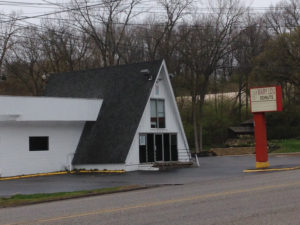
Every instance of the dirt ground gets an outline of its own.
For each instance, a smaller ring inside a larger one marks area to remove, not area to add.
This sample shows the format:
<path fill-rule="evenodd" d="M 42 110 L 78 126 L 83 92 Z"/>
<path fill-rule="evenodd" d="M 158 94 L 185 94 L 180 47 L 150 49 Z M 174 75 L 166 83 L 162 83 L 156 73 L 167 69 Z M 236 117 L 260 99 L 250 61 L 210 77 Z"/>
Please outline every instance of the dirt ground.
<path fill-rule="evenodd" d="M 251 154 L 255 154 L 255 147 L 232 147 L 230 148 L 213 148 L 209 150 L 212 151 L 218 156 L 231 155 L 242 155 Z"/>

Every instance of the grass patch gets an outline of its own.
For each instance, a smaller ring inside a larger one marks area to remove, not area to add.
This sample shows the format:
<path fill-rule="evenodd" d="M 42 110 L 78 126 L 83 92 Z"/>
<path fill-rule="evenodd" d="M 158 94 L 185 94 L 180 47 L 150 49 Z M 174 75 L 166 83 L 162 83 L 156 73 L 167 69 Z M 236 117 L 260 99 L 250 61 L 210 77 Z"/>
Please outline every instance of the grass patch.
<path fill-rule="evenodd" d="M 284 139 L 282 140 L 272 140 L 271 143 L 272 143 L 279 146 L 280 147 L 272 152 L 274 153 L 287 153 L 300 152 L 300 139 Z"/>
<path fill-rule="evenodd" d="M 141 186 L 134 185 L 132 186 L 125 186 L 108 188 L 104 188 L 84 191 L 65 192 L 51 193 L 32 194 L 26 195 L 18 194 L 10 197 L 4 198 L 0 198 L 0 208 L 16 206 L 31 204 L 46 202 L 53 201 L 62 200 L 81 197 L 85 197 L 89 196 L 105 194 L 118 192 L 125 191 L 134 190 L 144 188 Z"/>

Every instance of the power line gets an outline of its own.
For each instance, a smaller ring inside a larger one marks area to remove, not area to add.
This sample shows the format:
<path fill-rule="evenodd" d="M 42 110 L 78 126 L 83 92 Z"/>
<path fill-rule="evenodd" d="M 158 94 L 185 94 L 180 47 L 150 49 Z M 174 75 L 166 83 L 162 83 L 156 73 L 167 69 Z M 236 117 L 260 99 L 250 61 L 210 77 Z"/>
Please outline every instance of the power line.
<path fill-rule="evenodd" d="M 32 16 L 28 16 L 19 18 L 16 20 L 24 20 L 38 18 L 67 12 L 72 11 L 77 11 L 84 8 L 88 8 L 100 6 L 102 6 L 106 3 L 99 3 L 95 4 L 87 5 L 84 6 L 66 9 L 63 10 L 46 13 Z M 55 3 L 51 3 L 47 1 L 48 3 L 44 3 L 24 2 L 20 2 L 12 1 L 14 2 L 8 1 L 0 1 L 0 5 L 16 5 L 18 6 L 23 5 L 31 7 L 39 6 L 54 6 L 59 7 L 60 5 Z M 216 7 L 212 8 L 206 7 L 197 7 L 198 10 L 202 11 L 202 15 L 203 14 L 217 14 L 220 12 L 212 12 L 215 10 L 220 10 L 225 8 L 220 8 Z M 275 9 L 279 9 L 283 10 L 287 8 L 285 7 L 273 7 L 269 6 L 271 7 L 249 7 L 247 8 L 251 10 L 249 11 L 261 11 L 271 9 L 269 10 Z M 144 11 L 137 11 L 133 10 L 133 12 L 140 13 L 142 12 L 148 14 L 156 14 L 165 13 L 165 11 L 158 10 L 154 11 L 150 10 L 147 7 L 143 6 L 144 7 L 140 7 L 140 9 L 144 9 Z M 112 1 L 110 2 L 112 3 L 118 1 L 116 0 Z M 11 22 L 9 21 L 0 21 L 3 22 Z M 140 6 L 136 6 L 137 9 Z M 300 8 L 296 8 L 296 9 L 300 9 Z"/>
<path fill-rule="evenodd" d="M 126 23 L 126 24 L 122 22 L 112 22 L 111 24 L 115 25 L 119 25 L 134 26 L 144 29 L 150 28 L 152 26 L 164 26 L 167 24 L 165 23 L 159 23 L 157 22 L 153 24 L 143 23 Z M 199 29 L 204 28 L 208 28 L 210 27 L 206 25 L 195 24 L 181 23 L 177 23 L 177 27 L 178 26 L 182 25 L 186 27 Z M 66 21 L 67 23 L 71 21 L 72 22 L 76 22 L 78 21 L 73 19 L 59 18 L 47 18 L 47 20 L 60 21 Z M 36 23 L 31 23 L 27 21 L 22 21 L 29 24 L 34 27 L 39 27 L 39 29 L 42 29 L 48 31 L 50 30 L 46 27 L 40 25 L 34 24 Z M 253 27 L 253 25 L 248 26 L 242 25 L 237 25 L 234 27 L 242 29 L 246 29 L 250 27 Z M 271 26 L 261 25 L 256 25 L 254 26 L 258 28 L 260 27 L 268 29 L 272 29 L 272 27 Z M 292 27 L 293 26 L 280 26 L 283 28 L 296 28 L 296 26 Z M 16 26 L 23 28 L 28 28 L 27 26 L 16 24 Z M 13 17 L 3 14 L 1 15 L 12 18 Z M 60 31 L 56 30 L 55 31 L 55 32 L 60 33 Z M 106 23 L 103 21 L 101 21 L 102 24 Z M 78 30 L 80 28 L 74 28 Z M 69 25 L 73 25 L 75 24 L 71 24 Z M 214 26 L 209 26 L 211 27 L 213 27 Z"/>
<path fill-rule="evenodd" d="M 13 5 L 13 4 L 20 5 L 51 5 L 48 3 L 41 3 L 33 2 L 25 1 L 27 2 L 19 1 L 10 1 L 0 0 L 1 5 L 2 4 Z"/>
<path fill-rule="evenodd" d="M 120 25 L 135 26 L 139 27 L 143 29 L 146 29 L 152 26 L 152 25 L 157 26 L 164 26 L 167 24 L 163 23 L 148 24 L 146 23 L 125 23 L 127 24 L 120 22 L 114 22 L 111 24 L 116 25 Z M 39 26 L 35 24 L 24 20 L 23 22 L 25 22 L 39 29 L 39 31 L 44 30 L 49 31 L 49 29 L 40 25 Z M 183 23 L 184 26 L 188 27 L 192 27 L 197 29 L 206 28 L 207 28 L 207 26 L 199 25 L 195 25 L 187 24 Z M 55 21 L 60 20 L 69 22 L 71 21 L 78 22 L 75 20 L 68 19 L 62 18 L 46 18 L 49 20 L 53 20 Z M 80 9 L 80 7 L 75 7 L 77 8 L 73 8 L 64 10 L 57 12 L 53 12 L 54 14 L 68 11 L 76 11 Z M 102 5 L 103 3 L 101 4 L 97 3 L 99 4 L 90 5 L 82 7 L 83 8 L 97 6 Z M 248 26 L 244 26 L 241 25 L 237 26 L 236 27 L 241 29 L 244 28 L 248 28 Z M 23 28 L 27 28 L 26 26 L 17 24 L 16 26 Z M 61 32 L 57 30 L 55 30 L 56 33 L 60 33 L 64 34 L 64 32 Z M 272 27 L 262 26 L 263 27 L 269 29 Z M 25 17 L 27 18 L 23 18 L 23 19 L 32 18 L 34 17 Z M 80 38 L 81 37 L 75 36 L 72 37 L 76 38 Z M 44 16 L 45 15 L 49 15 L 49 13 L 45 14 L 41 14 Z M 20 19 L 14 19 L 20 21 L 22 18 Z M 9 20 L 7 21 L 13 21 L 13 19 Z M 5 16 L 10 17 L 10 16 L 5 15 Z M 292 28 L 290 27 L 285 27 L 288 28 Z M 104 23 L 103 20 L 102 23 Z M 177 24 L 180 25 L 182 24 Z M 79 28 L 74 28 L 77 29 Z M 145 37 L 148 38 L 150 37 Z"/>
<path fill-rule="evenodd" d="M 81 10 L 79 9 L 84 9 L 93 7 L 102 6 L 107 3 L 96 3 L 98 4 L 89 5 L 78 7 L 76 7 L 68 9 L 46 13 L 33 16 L 22 17 L 20 18 L 16 18 L 15 21 L 20 21 L 24 20 L 38 18 L 53 15 L 67 12 L 76 11 Z M 15 20 L 9 20 L 5 21 L 1 21 L 1 23 L 6 23 L 14 21 Z M 117 2 L 117 0 L 113 0 L 109 3 Z"/>
<path fill-rule="evenodd" d="M 151 31 L 151 26 L 164 26 L 167 24 L 163 23 L 156 23 L 152 24 L 142 23 L 128 23 L 127 26 L 136 26 L 137 28 L 144 29 L 150 31 Z M 49 28 L 39 25 L 25 21 L 24 21 L 39 31 L 42 32 L 53 31 L 56 33 L 61 34 L 65 34 L 67 33 L 54 28 L 52 31 L 51 28 Z M 201 29 L 205 29 L 213 26 L 202 25 L 182 24 L 177 24 L 177 26 L 183 25 L 185 27 L 190 28 Z M 80 39 L 81 41 L 81 36 L 77 36 L 73 34 L 68 33 L 66 34 L 73 38 L 78 40 Z M 240 25 L 234 27 L 241 29 L 246 29 L 250 27 L 253 27 L 253 25 L 247 26 Z M 61 18 L 62 19 L 54 18 L 48 18 L 48 20 L 61 20 L 69 22 L 71 20 Z M 255 25 L 256 28 L 260 28 L 260 27 L 268 29 L 272 29 L 272 27 L 264 25 L 263 26 L 257 25 Z M 30 28 L 30 26 L 29 27 L 25 25 L 16 24 L 17 27 L 25 29 Z M 125 23 L 113 23 L 111 24 L 118 25 L 125 25 Z M 82 33 L 82 30 L 79 28 L 73 28 L 75 29 Z M 156 31 L 163 35 L 163 31 L 157 30 Z M 143 36 L 141 37 L 148 38 L 152 36 L 150 36 Z M 284 27 L 287 28 L 296 28 L 294 27 Z M 9 18 L 10 16 L 5 15 Z M 75 21 L 77 20 L 72 20 L 73 21 L 77 22 Z M 69 25 L 73 25 L 75 24 L 71 24 Z M 16 33 L 15 36 L 17 36 Z"/>
<path fill-rule="evenodd" d="M 27 2 L 21 1 L 10 1 L 0 0 L 0 4 L 2 5 L 6 5 L 10 6 L 11 5 L 22 6 L 26 5 L 31 6 L 52 6 L 61 7 L 62 5 L 60 4 L 51 2 L 46 0 L 42 0 L 43 2 L 44 3 L 38 2 L 33 2 L 25 1 Z M 285 9 L 288 7 L 284 6 L 271 6 L 267 7 L 245 7 L 251 10 L 261 10 L 276 9 L 280 10 L 281 9 Z M 198 10 L 202 11 L 213 10 L 217 10 L 224 9 L 228 10 L 230 8 L 211 7 L 198 7 L 196 6 Z M 144 5 L 148 5 L 145 3 L 153 3 L 153 1 L 143 1 L 142 4 Z M 293 9 L 300 9 L 299 7 L 293 7 Z M 94 3 L 98 1 L 90 1 L 90 3 Z M 142 9 L 145 6 L 141 6 Z"/>

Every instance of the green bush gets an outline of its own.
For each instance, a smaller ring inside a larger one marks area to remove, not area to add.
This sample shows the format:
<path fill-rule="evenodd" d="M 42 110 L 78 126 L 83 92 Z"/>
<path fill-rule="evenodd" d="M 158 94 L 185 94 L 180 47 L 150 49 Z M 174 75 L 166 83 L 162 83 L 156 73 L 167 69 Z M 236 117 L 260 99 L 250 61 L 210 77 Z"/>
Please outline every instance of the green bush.
<path fill-rule="evenodd" d="M 267 122 L 267 133 L 268 139 L 284 139 L 300 137 L 300 106 L 298 105 L 285 105 L 282 112 L 276 112 L 268 113 L 266 114 Z"/>
<path fill-rule="evenodd" d="M 232 126 L 238 123 L 238 115 L 236 114 L 231 102 L 229 101 L 222 101 L 222 103 L 217 105 L 212 102 L 207 102 L 204 108 L 203 127 L 203 141 L 205 145 L 215 146 L 219 146 L 224 144 L 224 143 L 228 137 L 228 127 Z"/>
<path fill-rule="evenodd" d="M 208 146 L 222 146 L 226 140 L 228 136 L 228 127 L 235 125 L 239 123 L 238 118 L 238 114 L 237 116 L 236 110 L 233 106 L 232 102 L 224 100 L 216 103 L 212 101 L 210 102 L 206 102 L 203 109 L 203 139 L 204 149 Z M 179 107 L 184 127 L 189 144 L 191 149 L 194 149 L 194 132 L 192 120 L 191 109 L 191 104 L 185 104 L 185 107 Z"/>
<path fill-rule="evenodd" d="M 239 125 L 238 111 L 235 104 L 231 101 L 227 100 L 222 101 L 214 102 L 215 101 L 206 102 L 203 109 L 203 140 L 204 148 L 209 147 L 223 146 L 228 136 L 228 127 Z M 285 105 L 283 112 L 266 113 L 267 121 L 267 131 L 268 139 L 287 139 L 300 137 L 300 105 Z M 191 111 L 191 104 L 185 104 L 184 107 L 180 107 L 180 111 L 187 138 L 191 149 L 194 149 L 194 134 Z M 243 109 L 242 115 L 247 115 L 244 108 Z M 243 116 L 243 120 L 248 119 Z M 247 113 L 251 117 L 251 113 Z"/>

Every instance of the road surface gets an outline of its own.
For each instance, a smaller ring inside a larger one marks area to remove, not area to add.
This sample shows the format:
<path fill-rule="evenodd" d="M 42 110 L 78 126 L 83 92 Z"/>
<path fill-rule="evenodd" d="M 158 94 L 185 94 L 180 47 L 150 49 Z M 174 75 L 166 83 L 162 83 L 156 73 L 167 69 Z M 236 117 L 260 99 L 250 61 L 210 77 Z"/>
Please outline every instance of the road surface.
<path fill-rule="evenodd" d="M 122 174 L 113 174 L 109 175 L 105 174 L 91 175 L 87 174 L 83 175 L 65 175 L 44 177 L 40 177 L 24 179 L 5 181 L 0 181 L 0 197 L 10 196 L 16 194 L 25 194 L 44 193 L 63 192 L 83 190 L 88 190 L 101 188 L 132 185 L 180 184 L 187 184 L 193 182 L 205 182 L 210 180 L 230 178 L 240 176 L 246 176 L 242 171 L 245 169 L 253 168 L 255 165 L 255 155 L 247 155 L 245 156 L 233 156 L 211 157 L 205 157 L 199 158 L 200 162 L 200 168 L 189 168 L 158 172 L 143 172 L 141 171 Z M 300 154 L 296 155 L 278 155 L 270 156 L 270 162 L 271 166 L 279 167 L 300 166 Z"/>
<path fill-rule="evenodd" d="M 180 225 L 184 224 L 191 225 L 276 225 L 300 225 L 300 170 L 292 171 L 248 174 L 233 176 L 222 176 L 211 179 L 190 181 L 180 185 L 168 185 L 157 188 L 92 197 L 55 202 L 0 210 L 0 224 L 10 225 L 14 224 L 43 225 L 124 225 Z"/>

